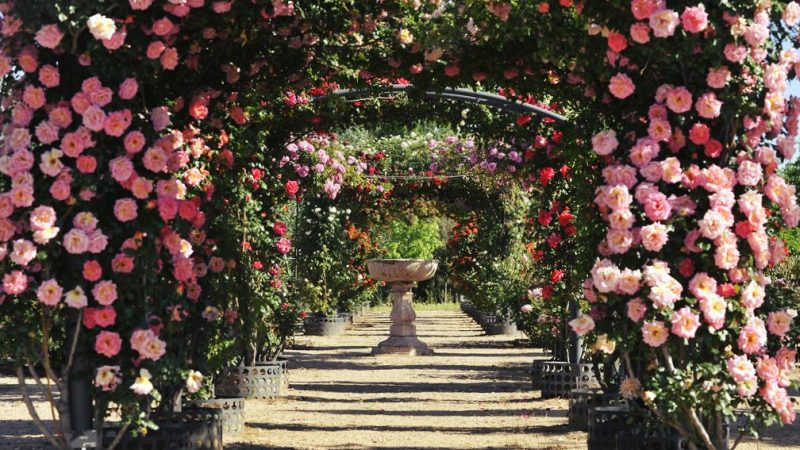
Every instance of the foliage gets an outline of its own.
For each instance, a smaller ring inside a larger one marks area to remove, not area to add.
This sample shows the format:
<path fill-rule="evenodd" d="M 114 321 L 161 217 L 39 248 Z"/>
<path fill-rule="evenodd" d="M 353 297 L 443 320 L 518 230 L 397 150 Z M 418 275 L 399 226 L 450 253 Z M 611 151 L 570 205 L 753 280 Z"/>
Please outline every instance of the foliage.
<path fill-rule="evenodd" d="M 444 244 L 440 235 L 440 229 L 438 221 L 434 219 L 421 219 L 412 217 L 410 222 L 395 220 L 389 227 L 388 235 L 382 243 L 382 247 L 386 249 L 385 257 L 396 259 L 432 259 L 436 250 Z"/>

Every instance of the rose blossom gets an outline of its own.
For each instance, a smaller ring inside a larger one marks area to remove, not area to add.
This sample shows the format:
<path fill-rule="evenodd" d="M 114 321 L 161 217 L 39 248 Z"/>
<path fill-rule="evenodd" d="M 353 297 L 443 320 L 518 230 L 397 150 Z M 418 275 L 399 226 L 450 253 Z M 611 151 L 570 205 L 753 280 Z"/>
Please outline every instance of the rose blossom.
<path fill-rule="evenodd" d="M 664 38 L 672 36 L 677 26 L 681 22 L 678 13 L 669 9 L 663 9 L 657 12 L 656 12 L 649 17 L 649 24 L 653 31 L 655 37 Z"/>
<path fill-rule="evenodd" d="M 746 355 L 735 355 L 727 360 L 726 364 L 728 372 L 737 383 L 741 383 L 756 376 L 756 371 L 753 364 Z"/>
<path fill-rule="evenodd" d="M 641 228 L 640 233 L 642 240 L 642 244 L 646 250 L 657 252 L 661 250 L 668 240 L 668 234 L 666 226 L 658 222 L 656 222 Z"/>
<path fill-rule="evenodd" d="M 114 214 L 117 219 L 121 222 L 127 222 L 135 219 L 138 215 L 137 208 L 138 210 L 136 201 L 130 198 L 125 198 L 119 199 L 115 202 L 114 210 Z"/>
<path fill-rule="evenodd" d="M 9 295 L 18 295 L 23 293 L 27 289 L 28 281 L 27 276 L 22 271 L 14 270 L 3 276 L 2 284 L 4 292 Z"/>
<path fill-rule="evenodd" d="M 617 99 L 624 99 L 630 96 L 635 90 L 635 86 L 632 80 L 626 74 L 618 73 L 611 78 L 609 82 L 609 90 Z"/>
<path fill-rule="evenodd" d="M 198 371 L 190 370 L 185 383 L 188 393 L 195 393 L 199 391 L 202 386 L 202 383 L 204 378 L 202 374 Z"/>
<path fill-rule="evenodd" d="M 747 354 L 751 354 L 759 352 L 766 344 L 767 340 L 767 334 L 762 320 L 754 317 L 745 325 L 741 328 L 737 343 L 740 350 Z"/>
<path fill-rule="evenodd" d="M 142 368 L 139 372 L 139 376 L 135 379 L 133 384 L 129 387 L 133 392 L 138 395 L 148 395 L 154 388 L 154 387 L 150 380 L 152 378 L 150 372 L 146 369 Z"/>
<path fill-rule="evenodd" d="M 701 117 L 708 119 L 713 119 L 719 117 L 723 102 L 718 100 L 713 92 L 704 94 L 698 98 L 695 104 L 695 109 Z"/>
<path fill-rule="evenodd" d="M 642 329 L 643 338 L 644 342 L 652 347 L 659 347 L 665 343 L 669 335 L 669 331 L 664 325 L 664 321 L 652 321 L 648 322 L 644 322 Z"/>
<path fill-rule="evenodd" d="M 627 317 L 634 322 L 638 322 L 642 320 L 647 310 L 647 307 L 643 301 L 639 298 L 634 298 L 628 302 L 626 307 L 627 313 Z"/>
<path fill-rule="evenodd" d="M 572 320 L 568 323 L 575 333 L 581 336 L 586 335 L 594 329 L 595 325 L 594 321 L 589 315 L 583 314 L 577 318 Z"/>
<path fill-rule="evenodd" d="M 112 281 L 99 281 L 92 289 L 92 294 L 97 302 L 102 305 L 107 306 L 113 304 L 118 297 L 116 284 Z"/>
<path fill-rule="evenodd" d="M 54 306 L 58 304 L 61 298 L 63 290 L 56 280 L 50 279 L 42 282 L 36 292 L 38 299 L 44 304 L 50 306 Z"/>
<path fill-rule="evenodd" d="M 96 14 L 87 19 L 87 27 L 95 39 L 102 40 L 110 39 L 116 31 L 116 26 L 113 20 L 100 14 Z"/>
<path fill-rule="evenodd" d="M 740 301 L 743 307 L 750 309 L 754 309 L 760 307 L 763 303 L 765 296 L 765 292 L 762 286 L 754 281 L 750 281 L 748 285 L 742 289 L 741 294 Z"/>
<path fill-rule="evenodd" d="M 606 130 L 608 131 L 601 132 L 595 135 L 592 139 L 592 149 L 599 155 L 604 156 L 610 154 L 618 147 L 619 143 L 616 137 L 616 132 L 613 130 Z"/>
<path fill-rule="evenodd" d="M 98 367 L 94 380 L 94 385 L 105 392 L 114 391 L 121 382 L 122 381 L 118 374 L 121 366 L 111 366 L 106 365 Z"/>
<path fill-rule="evenodd" d="M 669 109 L 675 113 L 679 114 L 684 113 L 690 110 L 692 106 L 692 95 L 686 88 L 681 86 L 670 90 L 667 95 L 666 102 Z"/>
<path fill-rule="evenodd" d="M 647 44 L 650 40 L 650 28 L 647 24 L 639 22 L 632 25 L 630 29 L 630 33 L 631 39 L 635 42 L 639 44 Z"/>
<path fill-rule="evenodd" d="M 790 329 L 794 316 L 785 310 L 775 311 L 769 313 L 767 323 L 769 332 L 779 337 L 783 337 Z"/>
<path fill-rule="evenodd" d="M 699 316 L 695 313 L 687 306 L 673 313 L 671 320 L 672 325 L 671 329 L 671 333 L 686 339 L 694 338 L 696 331 L 700 325 Z"/>
<path fill-rule="evenodd" d="M 53 24 L 43 25 L 35 35 L 35 39 L 42 47 L 52 49 L 58 46 L 64 35 L 57 25 Z"/>
<path fill-rule="evenodd" d="M 708 25 L 708 15 L 703 4 L 699 4 L 698 6 L 692 7 L 686 7 L 681 15 L 681 19 L 684 29 L 690 33 L 699 33 L 705 30 Z"/>
<path fill-rule="evenodd" d="M 121 348 L 122 341 L 119 334 L 115 332 L 106 331 L 104 330 L 97 335 L 94 348 L 97 353 L 110 358 L 118 354 Z"/>
<path fill-rule="evenodd" d="M 744 161 L 739 164 L 737 172 L 737 180 L 740 185 L 749 186 L 757 186 L 761 181 L 763 173 L 761 165 L 752 161 Z"/>
<path fill-rule="evenodd" d="M 782 14 L 782 18 L 786 25 L 790 27 L 794 27 L 800 20 L 800 6 L 796 1 L 792 1 L 787 4 Z"/>

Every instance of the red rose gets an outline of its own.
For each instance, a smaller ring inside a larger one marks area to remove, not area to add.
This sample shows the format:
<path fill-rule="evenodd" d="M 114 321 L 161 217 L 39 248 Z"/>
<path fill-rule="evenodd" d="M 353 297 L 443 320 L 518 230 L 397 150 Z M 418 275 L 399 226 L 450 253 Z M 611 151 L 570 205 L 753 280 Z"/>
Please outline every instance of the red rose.
<path fill-rule="evenodd" d="M 298 182 L 294 180 L 289 180 L 285 185 L 285 189 L 287 193 L 290 198 L 295 198 L 296 195 L 299 190 L 299 184 Z"/>
<path fill-rule="evenodd" d="M 549 300 L 553 296 L 554 292 L 554 290 L 553 286 L 548 284 L 543 287 L 542 292 L 542 296 L 545 300 Z"/>
<path fill-rule="evenodd" d="M 564 209 L 559 215 L 558 219 L 561 226 L 566 226 L 570 224 L 574 218 L 574 217 L 568 209 Z"/>
<path fill-rule="evenodd" d="M 280 221 L 276 221 L 273 226 L 273 230 L 277 235 L 282 236 L 286 233 L 287 229 L 287 225 Z"/>
<path fill-rule="evenodd" d="M 555 175 L 555 171 L 552 167 L 547 167 L 539 170 L 539 181 L 542 186 L 546 186 L 553 179 Z"/>
<path fill-rule="evenodd" d="M 725 298 L 733 297 L 736 293 L 734 285 L 730 283 L 724 283 L 717 286 L 717 294 Z"/>
<path fill-rule="evenodd" d="M 550 275 L 550 279 L 551 283 L 555 284 L 562 280 L 565 274 L 565 272 L 557 269 L 552 271 Z"/>
<path fill-rule="evenodd" d="M 263 264 L 262 262 L 257 260 L 258 261 L 254 261 L 252 265 L 256 270 L 260 270 L 263 268 Z"/>
<path fill-rule="evenodd" d="M 538 216 L 538 223 L 543 226 L 549 226 L 552 220 L 552 215 L 547 211 L 540 211 L 539 215 Z"/>
<path fill-rule="evenodd" d="M 684 278 L 688 278 L 692 276 L 695 270 L 693 262 L 690 258 L 684 258 L 679 264 L 679 272 Z"/>

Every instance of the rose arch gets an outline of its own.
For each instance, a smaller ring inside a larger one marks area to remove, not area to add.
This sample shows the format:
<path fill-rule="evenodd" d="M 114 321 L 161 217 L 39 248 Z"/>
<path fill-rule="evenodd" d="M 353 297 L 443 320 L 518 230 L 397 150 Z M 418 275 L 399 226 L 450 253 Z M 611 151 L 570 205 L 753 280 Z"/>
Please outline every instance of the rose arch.
<path fill-rule="evenodd" d="M 69 410 L 70 395 L 91 396 L 98 428 L 115 407 L 126 430 L 146 430 L 153 400 L 167 410 L 184 390 L 199 391 L 204 371 L 221 363 L 206 356 L 241 324 L 237 294 L 250 280 L 270 278 L 252 268 L 245 243 L 257 242 L 262 252 L 282 255 L 291 245 L 278 227 L 249 230 L 248 225 L 277 213 L 255 204 L 277 205 L 298 193 L 294 165 L 280 164 L 287 142 L 331 123 L 310 100 L 339 89 L 411 83 L 423 92 L 473 88 L 552 107 L 579 125 L 559 136 L 564 155 L 577 162 L 569 188 L 596 196 L 578 208 L 590 217 L 576 231 L 598 257 L 584 285 L 586 313 L 571 323 L 595 356 L 620 361 L 626 375 L 619 389 L 633 408 L 676 430 L 692 447 L 725 448 L 725 426 L 741 408 L 749 411 L 746 432 L 771 421 L 794 422 L 796 412 L 787 392 L 796 352 L 795 307 L 773 282 L 773 271 L 787 254 L 777 231 L 800 222 L 796 191 L 777 172 L 781 160 L 793 158 L 798 130 L 799 103 L 786 97 L 787 85 L 800 68 L 795 39 L 800 12 L 797 2 L 743 1 L 708 2 L 653 0 L 590 2 L 569 0 L 530 2 L 496 1 L 463 2 L 421 1 L 357 2 L 182 0 L 77 1 L 29 2 L 0 0 L 0 124 L 0 203 L 1 339 L 4 356 L 13 356 L 25 399 L 30 403 L 24 379 L 40 370 L 59 393 L 60 422 L 49 429 L 31 407 L 30 411 L 53 446 L 64 448 L 83 411 Z M 547 178 L 557 169 L 529 164 L 528 183 Z M 513 126 L 530 130 L 533 118 L 522 110 Z M 263 201 L 251 202 L 255 190 Z"/>

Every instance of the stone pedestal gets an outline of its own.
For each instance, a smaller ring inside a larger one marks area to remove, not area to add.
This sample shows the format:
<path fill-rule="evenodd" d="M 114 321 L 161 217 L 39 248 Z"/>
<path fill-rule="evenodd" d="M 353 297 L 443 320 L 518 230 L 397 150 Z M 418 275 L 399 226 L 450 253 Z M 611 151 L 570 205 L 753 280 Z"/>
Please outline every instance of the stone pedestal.
<path fill-rule="evenodd" d="M 416 327 L 414 323 L 416 316 L 412 303 L 413 297 L 412 290 L 416 283 L 410 282 L 393 282 L 391 286 L 391 293 L 393 300 L 393 306 L 390 317 L 393 323 L 390 328 L 390 337 L 377 345 L 372 351 L 373 355 L 386 354 L 425 355 L 432 355 L 433 351 L 423 342 L 416 337 Z"/>

